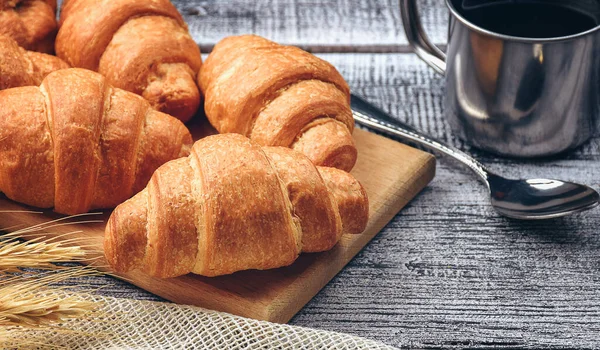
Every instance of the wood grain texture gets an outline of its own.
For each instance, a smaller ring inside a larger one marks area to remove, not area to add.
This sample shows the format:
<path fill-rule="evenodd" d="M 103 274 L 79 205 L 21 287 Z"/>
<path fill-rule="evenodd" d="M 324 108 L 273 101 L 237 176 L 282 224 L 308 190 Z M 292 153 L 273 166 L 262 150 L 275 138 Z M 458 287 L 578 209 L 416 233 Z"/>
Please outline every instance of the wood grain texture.
<path fill-rule="evenodd" d="M 228 1 L 184 0 L 173 0 L 189 25 L 192 36 L 199 44 L 203 52 L 208 52 L 216 42 L 227 36 L 251 33 L 255 33 L 281 43 L 295 45 L 314 52 L 407 52 L 407 43 L 400 19 L 399 0 L 326 0 L 322 1 L 302 0 L 232 0 Z M 440 23 L 447 23 L 448 13 L 443 2 L 439 0 L 419 0 L 424 26 L 434 42 L 438 43 L 445 42 L 447 31 Z"/>
<path fill-rule="evenodd" d="M 431 181 L 435 172 L 435 158 L 429 154 L 362 130 L 357 130 L 354 136 L 359 153 L 357 164 L 352 172 L 363 185 L 369 196 L 370 212 L 369 222 L 365 231 L 358 235 L 344 235 L 338 244 L 330 251 L 316 254 L 304 254 L 289 267 L 263 271 L 243 271 L 229 275 L 210 278 L 190 274 L 176 278 L 164 279 L 153 278 L 138 271 L 118 275 L 144 289 L 177 303 L 195 305 L 257 319 L 275 322 L 286 322 L 300 309 L 338 272 L 419 192 Z M 107 265 L 103 259 L 102 246 L 105 223 L 110 212 L 106 212 L 101 223 L 63 226 L 51 229 L 47 235 L 59 241 L 83 237 L 92 254 L 90 258 L 101 266 Z M 58 217 L 49 212 L 40 215 L 22 212 L 29 209 L 0 197 L 0 212 L 4 212 L 0 219 L 0 227 L 12 227 L 19 225 L 35 226 Z M 196 128 L 194 136 L 205 135 L 203 128 Z M 63 234 L 76 230 L 80 232 L 67 236 Z"/>

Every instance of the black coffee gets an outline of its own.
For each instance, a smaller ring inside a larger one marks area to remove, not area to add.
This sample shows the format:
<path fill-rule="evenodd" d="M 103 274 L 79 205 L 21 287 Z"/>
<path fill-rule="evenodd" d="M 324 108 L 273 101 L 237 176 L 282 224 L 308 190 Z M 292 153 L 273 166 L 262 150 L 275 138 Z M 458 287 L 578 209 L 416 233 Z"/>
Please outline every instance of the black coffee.
<path fill-rule="evenodd" d="M 557 4 L 534 2 L 518 2 L 478 5 L 479 6 L 463 6 L 460 1 L 455 1 L 456 7 L 463 17 L 472 23 L 484 29 L 500 34 L 518 37 L 531 38 L 548 38 L 568 36 L 586 31 L 595 27 L 599 24 L 596 16 L 586 12 Z"/>

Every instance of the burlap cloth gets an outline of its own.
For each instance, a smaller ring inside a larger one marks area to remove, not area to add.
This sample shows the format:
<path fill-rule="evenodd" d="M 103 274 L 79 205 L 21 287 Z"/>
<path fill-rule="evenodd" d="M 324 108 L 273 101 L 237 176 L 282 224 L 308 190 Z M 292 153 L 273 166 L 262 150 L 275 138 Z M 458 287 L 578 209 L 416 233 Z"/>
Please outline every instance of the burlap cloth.
<path fill-rule="evenodd" d="M 27 334 L 16 329 L 4 342 L 4 348 L 35 348 L 39 349 L 52 348 L 83 349 L 371 349 L 375 350 L 392 348 L 381 343 L 345 334 L 301 327 L 264 322 L 191 306 L 182 306 L 169 303 L 107 297 L 84 294 L 83 299 L 97 301 L 99 305 L 94 317 L 81 320 L 68 321 L 60 326 L 74 332 L 66 332 L 58 330 L 34 331 L 27 330 Z"/>

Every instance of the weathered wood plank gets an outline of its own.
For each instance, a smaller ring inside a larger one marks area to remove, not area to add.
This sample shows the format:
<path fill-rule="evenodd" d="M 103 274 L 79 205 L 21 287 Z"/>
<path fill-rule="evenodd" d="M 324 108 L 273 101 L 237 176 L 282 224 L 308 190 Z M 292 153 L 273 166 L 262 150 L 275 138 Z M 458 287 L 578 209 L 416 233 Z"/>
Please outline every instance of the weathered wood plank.
<path fill-rule="evenodd" d="M 214 44 L 226 36 L 249 33 L 254 33 L 282 43 L 296 45 L 315 52 L 406 52 L 408 48 L 401 22 L 398 0 L 328 0 L 324 1 L 304 0 L 257 1 L 251 0 L 212 1 L 200 0 L 172 0 L 184 16 L 189 25 L 190 31 L 204 52 L 208 52 Z M 421 7 L 424 26 L 435 42 L 444 43 L 446 39 L 447 11 L 442 0 L 419 0 Z"/>

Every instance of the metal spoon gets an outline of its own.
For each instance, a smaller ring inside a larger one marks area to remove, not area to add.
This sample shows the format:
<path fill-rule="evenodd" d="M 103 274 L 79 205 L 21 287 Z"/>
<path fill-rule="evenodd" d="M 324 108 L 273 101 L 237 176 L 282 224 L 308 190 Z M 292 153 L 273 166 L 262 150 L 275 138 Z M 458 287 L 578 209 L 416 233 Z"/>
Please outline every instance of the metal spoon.
<path fill-rule="evenodd" d="M 409 126 L 394 119 L 378 108 L 356 95 L 352 95 L 351 105 L 355 119 L 358 123 L 374 129 L 421 145 L 433 151 L 440 152 L 453 158 L 466 165 L 478 175 L 489 188 L 492 206 L 500 214 L 514 219 L 533 220 L 555 218 L 590 209 L 599 204 L 600 195 L 594 190 L 587 186 L 558 180 L 540 179 L 514 180 L 504 178 L 489 171 L 479 162 L 467 154 L 421 134 Z"/>

